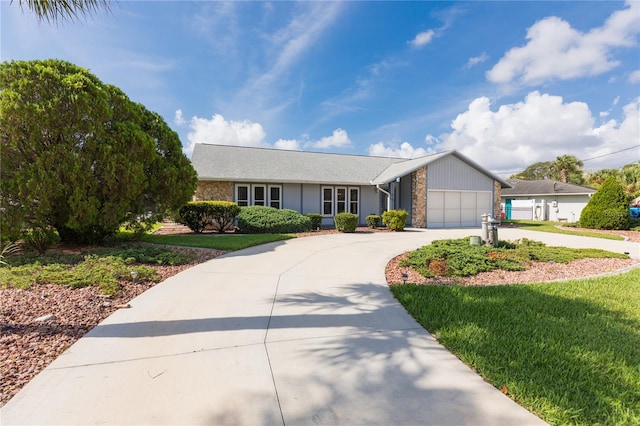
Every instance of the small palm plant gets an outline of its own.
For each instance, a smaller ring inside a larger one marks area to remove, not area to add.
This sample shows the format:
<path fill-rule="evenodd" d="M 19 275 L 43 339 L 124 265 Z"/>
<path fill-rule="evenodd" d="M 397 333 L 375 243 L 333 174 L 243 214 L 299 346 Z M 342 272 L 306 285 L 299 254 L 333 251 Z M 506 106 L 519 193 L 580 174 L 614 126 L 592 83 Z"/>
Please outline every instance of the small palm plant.
<path fill-rule="evenodd" d="M 3 266 L 8 264 L 5 259 L 9 256 L 18 253 L 21 249 L 21 247 L 19 243 L 15 242 L 11 242 L 1 247 L 3 248 L 0 251 L 0 266 Z"/>

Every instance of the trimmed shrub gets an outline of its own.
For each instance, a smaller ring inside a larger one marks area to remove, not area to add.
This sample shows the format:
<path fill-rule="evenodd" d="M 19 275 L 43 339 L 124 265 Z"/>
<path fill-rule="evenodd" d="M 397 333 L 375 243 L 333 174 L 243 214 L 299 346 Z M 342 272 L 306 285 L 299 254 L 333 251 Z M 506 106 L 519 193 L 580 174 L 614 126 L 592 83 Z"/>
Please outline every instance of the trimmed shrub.
<path fill-rule="evenodd" d="M 210 227 L 215 231 L 222 233 L 233 228 L 233 223 L 236 217 L 240 212 L 240 208 L 236 203 L 227 201 L 210 201 L 209 204 L 211 220 Z"/>
<path fill-rule="evenodd" d="M 582 211 L 579 222 L 582 227 L 594 229 L 607 229 L 614 230 L 629 229 L 631 222 L 628 198 L 622 185 L 612 175 L 604 181 L 604 182 L 597 192 L 593 194 L 586 206 Z"/>
<path fill-rule="evenodd" d="M 208 228 L 218 232 L 222 233 L 231 228 L 236 217 L 240 212 L 240 208 L 235 202 L 221 201 L 197 201 L 185 204 L 179 211 L 179 222 L 187 226 L 195 233 L 201 233 Z"/>
<path fill-rule="evenodd" d="M 179 218 L 178 222 L 187 226 L 195 233 L 201 233 L 207 225 L 209 218 L 207 205 L 203 202 L 189 202 L 180 208 L 179 213 Z"/>
<path fill-rule="evenodd" d="M 316 230 L 320 228 L 321 226 L 322 219 L 322 215 L 317 213 L 310 213 L 305 215 L 311 220 L 311 226 L 312 230 Z"/>
<path fill-rule="evenodd" d="M 252 234 L 263 233 L 289 233 L 306 232 L 311 230 L 311 219 L 291 209 L 277 209 L 265 206 L 250 206 L 242 207 L 237 217 L 237 222 L 240 232 Z"/>
<path fill-rule="evenodd" d="M 60 241 L 60 239 L 56 231 L 51 228 L 34 228 L 24 234 L 23 239 L 26 247 L 30 249 L 34 250 L 40 254 L 44 254 L 48 248 L 52 247 L 55 244 Z"/>
<path fill-rule="evenodd" d="M 406 225 L 408 218 L 408 212 L 404 210 L 391 210 L 389 211 L 385 211 L 382 216 L 382 223 L 388 226 L 391 231 L 403 231 Z"/>
<path fill-rule="evenodd" d="M 379 215 L 369 215 L 367 216 L 366 217 L 366 222 L 368 227 L 372 228 L 376 228 L 380 226 L 381 219 Z"/>
<path fill-rule="evenodd" d="M 355 232 L 358 224 L 358 215 L 351 213 L 344 212 L 339 214 L 335 215 L 334 220 L 335 226 L 338 231 L 347 233 L 351 233 Z"/>

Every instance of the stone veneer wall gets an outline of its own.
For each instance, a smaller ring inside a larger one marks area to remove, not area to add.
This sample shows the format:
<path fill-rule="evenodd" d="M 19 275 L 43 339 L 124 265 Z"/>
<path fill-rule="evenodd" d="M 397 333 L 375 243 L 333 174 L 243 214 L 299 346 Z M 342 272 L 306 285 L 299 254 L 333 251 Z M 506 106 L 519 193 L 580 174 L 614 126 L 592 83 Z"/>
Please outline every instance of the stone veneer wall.
<path fill-rule="evenodd" d="M 229 181 L 198 181 L 197 187 L 194 196 L 194 200 L 199 201 L 212 200 L 229 201 L 233 201 L 234 196 L 233 193 L 233 183 Z"/>
<path fill-rule="evenodd" d="M 426 228 L 426 191 L 427 167 L 425 166 L 412 173 L 411 177 L 412 181 L 411 192 L 412 190 L 411 201 L 411 227 Z"/>
<path fill-rule="evenodd" d="M 501 186 L 500 182 L 494 180 L 494 218 L 499 219 L 500 219 L 501 205 Z"/>

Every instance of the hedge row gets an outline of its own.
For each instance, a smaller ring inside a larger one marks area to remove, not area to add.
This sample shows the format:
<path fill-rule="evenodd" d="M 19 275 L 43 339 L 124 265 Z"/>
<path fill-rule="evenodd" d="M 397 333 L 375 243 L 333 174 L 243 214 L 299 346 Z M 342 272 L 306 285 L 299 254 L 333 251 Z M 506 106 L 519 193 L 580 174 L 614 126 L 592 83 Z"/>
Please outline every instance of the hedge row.
<path fill-rule="evenodd" d="M 236 216 L 240 213 L 240 208 L 235 202 L 221 201 L 197 201 L 188 203 L 181 208 L 179 212 L 179 222 L 187 226 L 194 232 L 201 233 L 208 228 L 221 233 L 231 229 Z"/>
<path fill-rule="evenodd" d="M 312 230 L 312 222 L 310 218 L 295 211 L 290 209 L 276 209 L 271 207 L 261 206 L 249 206 L 242 208 L 237 218 L 239 231 L 243 233 L 288 233 L 307 232 Z"/>

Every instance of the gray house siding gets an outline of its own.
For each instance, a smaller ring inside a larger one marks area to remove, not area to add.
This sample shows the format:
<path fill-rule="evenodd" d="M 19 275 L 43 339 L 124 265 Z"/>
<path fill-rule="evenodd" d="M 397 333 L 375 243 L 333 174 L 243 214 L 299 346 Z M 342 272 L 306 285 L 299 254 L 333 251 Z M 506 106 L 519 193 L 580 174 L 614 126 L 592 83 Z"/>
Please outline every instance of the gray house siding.
<path fill-rule="evenodd" d="M 289 183 L 282 185 L 283 189 L 283 208 L 295 210 L 299 212 L 302 211 L 302 193 L 301 184 Z"/>
<path fill-rule="evenodd" d="M 409 215 L 408 218 L 407 223 L 410 224 L 412 223 L 412 182 L 411 175 L 407 175 L 402 178 L 399 184 L 400 188 L 399 192 L 400 196 L 399 201 L 397 205 L 397 209 L 401 209 L 407 211 Z"/>
<path fill-rule="evenodd" d="M 479 191 L 489 191 L 493 192 L 493 179 L 466 164 L 466 163 L 452 156 L 448 156 L 442 158 L 428 166 L 427 171 L 427 189 Z"/>
<path fill-rule="evenodd" d="M 366 216 L 373 214 L 380 214 L 380 207 L 379 196 L 378 192 L 375 187 L 371 186 L 360 187 L 360 191 L 361 199 L 360 204 L 359 221 L 362 225 L 366 224 Z"/>
<path fill-rule="evenodd" d="M 321 186 L 316 184 L 302 184 L 301 188 L 302 200 L 302 209 L 298 210 L 303 214 L 316 213 L 321 213 Z"/>

